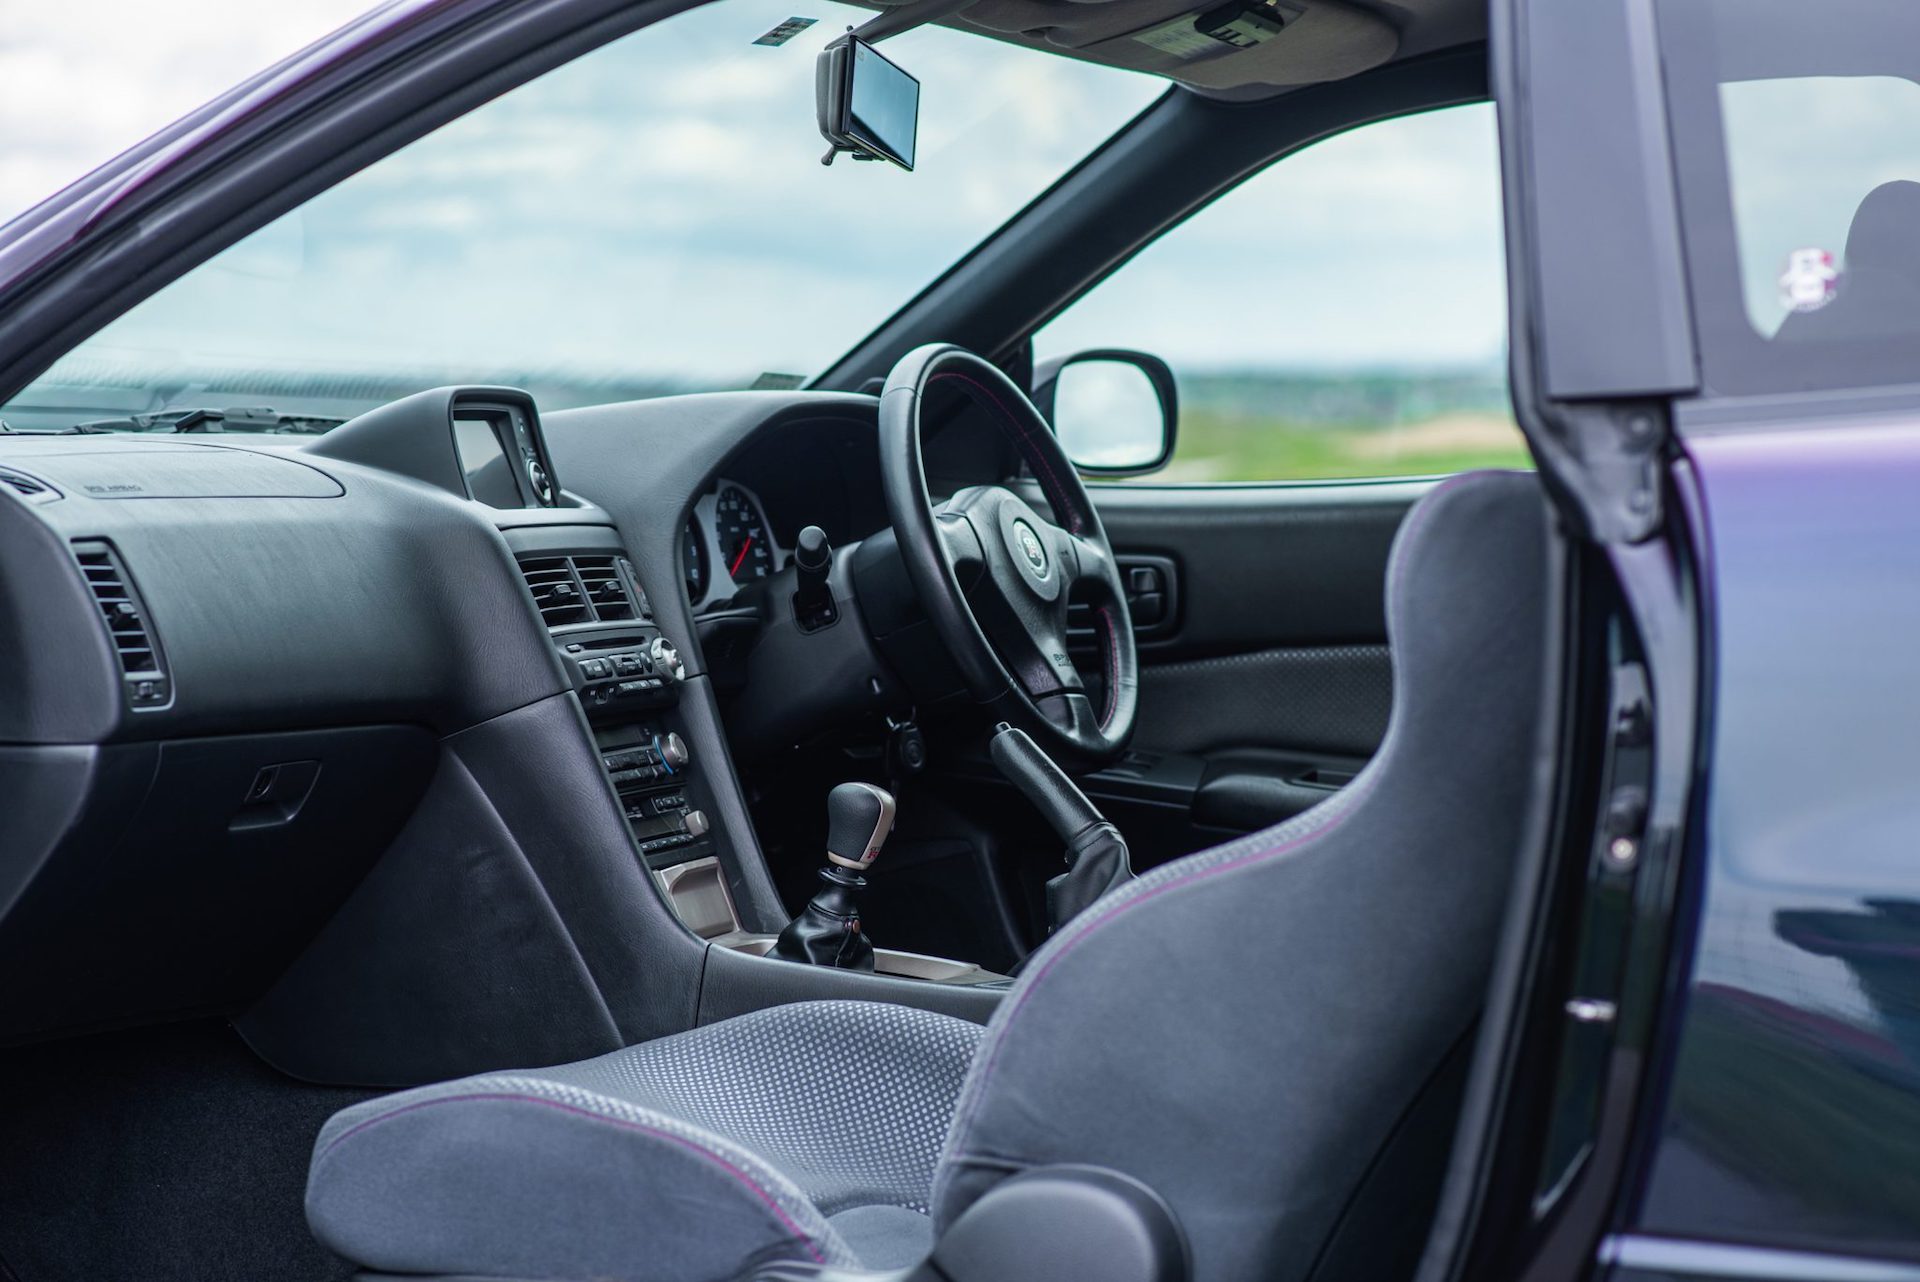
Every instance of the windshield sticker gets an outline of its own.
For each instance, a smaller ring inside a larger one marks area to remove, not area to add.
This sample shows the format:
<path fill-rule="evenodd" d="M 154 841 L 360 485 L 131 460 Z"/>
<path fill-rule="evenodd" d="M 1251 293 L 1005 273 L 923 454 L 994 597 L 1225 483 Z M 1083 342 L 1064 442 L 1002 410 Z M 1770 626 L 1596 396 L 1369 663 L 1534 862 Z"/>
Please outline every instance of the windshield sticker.
<path fill-rule="evenodd" d="M 756 39 L 751 43 L 756 46 L 780 47 L 816 23 L 816 18 L 795 16 L 790 17 Z"/>
<path fill-rule="evenodd" d="M 753 381 L 749 390 L 791 390 L 801 388 L 806 383 L 806 375 L 776 372 L 762 372 Z"/>
<path fill-rule="evenodd" d="M 1817 248 L 1802 248 L 1790 252 L 1785 270 L 1779 279 L 1780 301 L 1789 312 L 1804 313 L 1820 310 L 1832 302 L 1838 291 L 1841 273 L 1831 252 Z"/>

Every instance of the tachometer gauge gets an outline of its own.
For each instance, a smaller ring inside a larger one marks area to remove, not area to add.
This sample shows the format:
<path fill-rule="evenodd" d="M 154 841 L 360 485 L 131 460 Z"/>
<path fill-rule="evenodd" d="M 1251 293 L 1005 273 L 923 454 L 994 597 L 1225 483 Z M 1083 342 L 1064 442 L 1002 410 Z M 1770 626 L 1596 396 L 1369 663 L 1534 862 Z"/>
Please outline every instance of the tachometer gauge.
<path fill-rule="evenodd" d="M 723 560 L 723 567 L 737 585 L 764 578 L 773 571 L 773 553 L 770 533 L 754 500 L 738 486 L 728 486 L 718 494 L 715 510 L 716 536 Z"/>
<path fill-rule="evenodd" d="M 697 518 L 690 518 L 683 534 L 682 555 L 685 586 L 690 604 L 697 604 L 705 597 L 709 577 L 704 539 Z"/>

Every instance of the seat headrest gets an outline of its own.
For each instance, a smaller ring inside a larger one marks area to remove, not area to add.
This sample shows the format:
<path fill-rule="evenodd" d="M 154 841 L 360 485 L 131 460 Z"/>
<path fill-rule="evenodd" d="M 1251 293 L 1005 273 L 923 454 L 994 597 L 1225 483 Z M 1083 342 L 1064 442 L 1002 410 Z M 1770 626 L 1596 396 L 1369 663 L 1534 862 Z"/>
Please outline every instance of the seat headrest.
<path fill-rule="evenodd" d="M 1496 714 L 1505 694 L 1533 694 L 1507 689 L 1520 674 L 1538 672 L 1541 652 L 1542 598 L 1547 583 L 1548 511 L 1540 481 L 1531 473 L 1486 471 L 1462 474 L 1436 486 L 1412 509 L 1396 536 L 1388 568 L 1385 603 L 1395 685 L 1390 735 L 1413 728 L 1407 722 L 1460 715 L 1479 721 Z"/>

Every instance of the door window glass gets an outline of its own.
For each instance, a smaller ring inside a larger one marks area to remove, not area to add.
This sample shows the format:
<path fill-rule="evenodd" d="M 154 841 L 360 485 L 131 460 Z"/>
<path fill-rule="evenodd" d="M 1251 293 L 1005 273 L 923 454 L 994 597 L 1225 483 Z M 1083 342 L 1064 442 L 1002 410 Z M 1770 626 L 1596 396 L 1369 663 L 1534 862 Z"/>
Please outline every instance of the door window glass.
<path fill-rule="evenodd" d="M 1140 348 L 1165 358 L 1176 372 L 1180 403 L 1177 448 L 1168 467 L 1151 480 L 1193 482 L 1300 480 L 1437 474 L 1488 466 L 1528 466 L 1528 456 L 1512 418 L 1506 376 L 1506 285 L 1496 138 L 1491 106 L 1480 103 L 1360 126 L 1279 161 L 1159 238 L 1035 334 L 1036 361 L 1094 348 Z"/>

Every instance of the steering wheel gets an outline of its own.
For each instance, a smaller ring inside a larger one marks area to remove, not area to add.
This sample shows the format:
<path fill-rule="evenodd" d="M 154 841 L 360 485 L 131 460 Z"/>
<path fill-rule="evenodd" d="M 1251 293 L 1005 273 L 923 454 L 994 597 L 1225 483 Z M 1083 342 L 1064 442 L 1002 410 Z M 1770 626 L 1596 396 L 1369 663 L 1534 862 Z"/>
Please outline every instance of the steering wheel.
<path fill-rule="evenodd" d="M 1126 599 L 1116 559 L 1089 496 L 1047 422 L 1024 393 L 995 366 L 964 348 L 933 343 L 906 354 L 890 372 L 879 407 L 879 447 L 886 504 L 908 577 L 969 692 L 997 717 L 1023 729 L 1062 764 L 1084 771 L 1114 761 L 1127 746 L 1136 717 L 1138 665 Z M 1017 494 L 999 485 L 970 487 L 935 509 L 929 496 L 922 454 L 921 422 L 926 396 L 933 389 L 962 391 L 1008 437 L 1040 486 L 1054 519 L 1043 518 Z M 1068 593 L 1089 602 L 1104 675 L 1098 709 L 1066 653 Z"/>

